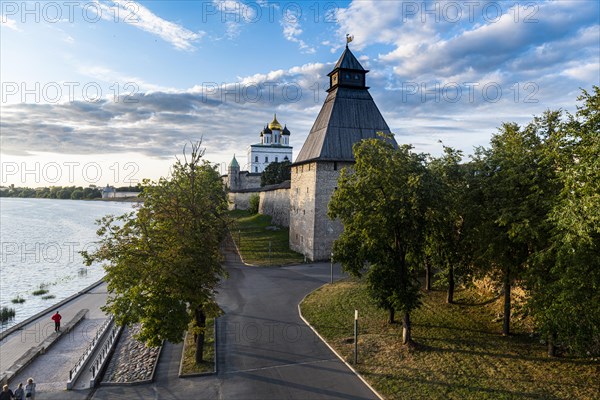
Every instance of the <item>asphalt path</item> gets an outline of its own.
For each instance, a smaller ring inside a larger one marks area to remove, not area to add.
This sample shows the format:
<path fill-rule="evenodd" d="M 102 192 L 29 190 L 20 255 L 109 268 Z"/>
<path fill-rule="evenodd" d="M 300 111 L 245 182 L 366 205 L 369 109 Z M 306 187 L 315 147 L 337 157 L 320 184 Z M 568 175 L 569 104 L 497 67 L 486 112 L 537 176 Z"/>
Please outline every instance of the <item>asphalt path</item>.
<path fill-rule="evenodd" d="M 332 352 L 301 319 L 298 313 L 298 305 L 304 296 L 330 280 L 330 264 L 323 263 L 277 268 L 260 268 L 244 266 L 231 248 L 226 251 L 226 268 L 230 276 L 221 286 L 217 299 L 225 314 L 217 320 L 217 357 L 218 373 L 212 376 L 185 378 L 177 378 L 181 346 L 167 344 L 163 350 L 156 374 L 156 381 L 150 385 L 123 387 L 100 387 L 93 395 L 93 399 L 243 399 L 278 399 L 339 399 L 356 400 L 377 399 L 376 395 L 342 362 Z M 336 268 L 334 279 L 340 279 L 339 268 Z"/>

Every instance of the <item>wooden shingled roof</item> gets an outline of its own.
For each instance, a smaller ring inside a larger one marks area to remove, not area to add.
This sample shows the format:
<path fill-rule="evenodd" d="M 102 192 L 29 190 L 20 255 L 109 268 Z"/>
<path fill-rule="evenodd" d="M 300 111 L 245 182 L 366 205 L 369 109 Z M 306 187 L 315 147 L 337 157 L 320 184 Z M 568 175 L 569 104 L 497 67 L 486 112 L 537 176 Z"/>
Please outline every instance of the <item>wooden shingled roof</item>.
<path fill-rule="evenodd" d="M 352 150 L 354 144 L 364 139 L 377 138 L 377 132 L 390 133 L 390 130 L 369 92 L 367 87 L 349 87 L 341 85 L 331 89 L 307 138 L 294 164 L 300 164 L 312 161 L 354 161 Z M 350 67 L 354 70 L 364 70 L 347 47 L 334 69 L 344 69 Z M 392 139 L 393 144 L 396 145 L 396 141 Z"/>
<path fill-rule="evenodd" d="M 340 57 L 333 70 L 334 71 L 339 68 L 348 69 L 352 70 L 365 71 L 360 63 L 349 49 L 347 45 L 345 49 Z"/>

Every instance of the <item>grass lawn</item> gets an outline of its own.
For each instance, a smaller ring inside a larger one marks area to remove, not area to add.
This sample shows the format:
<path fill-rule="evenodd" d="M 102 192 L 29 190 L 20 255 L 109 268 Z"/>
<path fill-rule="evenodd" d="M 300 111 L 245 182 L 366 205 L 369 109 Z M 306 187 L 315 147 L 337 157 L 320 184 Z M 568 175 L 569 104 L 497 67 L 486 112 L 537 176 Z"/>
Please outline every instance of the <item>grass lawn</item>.
<path fill-rule="evenodd" d="M 195 345 L 193 335 L 187 333 L 184 343 L 183 354 L 184 352 L 182 374 L 212 373 L 215 367 L 214 362 L 215 347 L 214 336 L 214 319 L 208 318 L 206 324 L 207 330 L 206 328 L 205 342 L 203 356 L 204 361 L 200 364 L 195 364 Z"/>
<path fill-rule="evenodd" d="M 424 294 L 421 308 L 412 314 L 414 349 L 407 350 L 401 346 L 401 323 L 387 325 L 387 312 L 377 309 L 367 295 L 364 284 L 356 280 L 349 279 L 325 286 L 308 296 L 301 306 L 303 315 L 349 363 L 353 362 L 353 329 L 354 309 L 359 309 L 359 362 L 356 369 L 387 399 L 502 399 L 525 398 L 556 399 L 600 399 L 600 362 L 583 359 L 565 358 L 547 358 L 546 347 L 525 333 L 525 327 L 513 323 L 515 334 L 508 337 L 501 336 L 501 323 L 496 316 L 501 307 L 501 299 L 483 295 L 472 289 L 459 290 L 455 296 L 457 304 L 449 305 L 445 303 L 445 292 L 435 291 Z"/>
<path fill-rule="evenodd" d="M 269 227 L 273 227 L 270 216 L 257 214 L 253 215 L 244 210 L 234 210 L 229 212 L 233 222 L 230 229 L 233 239 L 240 249 L 243 258 L 246 263 L 262 266 L 275 266 L 299 263 L 303 262 L 304 258 L 301 254 L 295 252 L 289 249 L 289 229 L 285 227 L 276 227 L 278 230 L 266 229 Z"/>

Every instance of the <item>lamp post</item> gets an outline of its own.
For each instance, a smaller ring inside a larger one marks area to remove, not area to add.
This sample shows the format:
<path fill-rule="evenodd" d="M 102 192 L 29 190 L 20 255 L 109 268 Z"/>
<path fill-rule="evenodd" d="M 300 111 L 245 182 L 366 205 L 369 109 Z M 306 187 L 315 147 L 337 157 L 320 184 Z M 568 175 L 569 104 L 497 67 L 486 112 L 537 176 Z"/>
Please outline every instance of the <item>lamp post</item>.
<path fill-rule="evenodd" d="M 354 362 L 355 366 L 357 364 L 358 356 L 358 310 L 355 310 L 354 321 Z"/>

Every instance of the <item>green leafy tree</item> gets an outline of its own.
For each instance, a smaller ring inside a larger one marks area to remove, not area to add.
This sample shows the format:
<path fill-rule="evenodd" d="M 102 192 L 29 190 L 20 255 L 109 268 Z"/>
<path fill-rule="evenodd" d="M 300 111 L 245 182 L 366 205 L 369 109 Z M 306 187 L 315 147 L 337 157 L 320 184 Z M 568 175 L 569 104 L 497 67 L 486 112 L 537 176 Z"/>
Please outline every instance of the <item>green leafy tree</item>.
<path fill-rule="evenodd" d="M 555 356 L 555 344 L 559 343 L 565 348 L 577 354 L 600 354 L 600 156 L 600 88 L 596 86 L 593 93 L 583 92 L 579 99 L 583 104 L 579 106 L 576 115 L 568 115 L 568 119 L 559 129 L 558 139 L 549 140 L 545 156 L 553 161 L 551 170 L 556 172 L 556 180 L 559 190 L 548 217 L 552 230 L 547 247 L 533 255 L 532 262 L 535 268 L 528 281 L 532 296 L 529 306 L 539 331 L 548 341 L 548 353 Z"/>
<path fill-rule="evenodd" d="M 410 314 L 419 304 L 419 286 L 416 275 L 424 249 L 425 216 L 427 207 L 425 155 L 413 153 L 410 146 L 395 147 L 387 141 L 376 139 L 369 139 L 354 145 L 355 164 L 353 171 L 345 169 L 341 171 L 337 189 L 330 200 L 328 216 L 333 219 L 339 218 L 344 226 L 344 231 L 334 243 L 334 251 L 337 261 L 341 262 L 346 271 L 357 277 L 365 274 L 370 293 L 381 307 L 400 311 L 403 315 L 403 344 L 411 343 L 411 329 Z"/>
<path fill-rule="evenodd" d="M 144 182 L 142 195 L 144 201 L 135 214 L 131 213 L 116 217 L 108 216 L 101 219 L 98 233 L 102 238 L 98 249 L 94 254 L 83 253 L 88 265 L 97 261 L 104 261 L 110 296 L 104 309 L 114 315 L 118 324 L 141 323 L 140 339 L 151 345 L 157 345 L 163 340 L 180 342 L 191 321 L 196 339 L 196 362 L 202 361 L 206 317 L 218 309 L 214 298 L 216 286 L 224 275 L 219 256 L 220 243 L 225 236 L 227 203 L 226 196 L 219 174 L 207 161 L 202 160 L 204 152 L 198 143 L 192 145 L 191 154 L 184 153 L 184 159 L 176 161 L 169 178 L 162 178 L 156 183 Z"/>
<path fill-rule="evenodd" d="M 530 194 L 531 185 L 529 172 L 534 170 L 532 148 L 537 145 L 537 138 L 528 135 L 516 124 L 506 123 L 492 139 L 492 147 L 487 149 L 477 149 L 475 161 L 479 168 L 478 174 L 479 180 L 475 190 L 480 190 L 480 199 L 483 203 L 480 208 L 482 218 L 478 230 L 480 239 L 478 245 L 478 267 L 482 273 L 489 274 L 502 283 L 504 299 L 503 334 L 510 335 L 511 301 L 511 289 L 516 279 L 522 278 L 528 255 L 527 243 L 523 241 L 522 231 L 528 228 L 527 223 L 529 215 L 522 209 L 523 202 Z"/>
<path fill-rule="evenodd" d="M 462 155 L 461 151 L 444 146 L 444 156 L 432 160 L 428 166 L 433 182 L 429 189 L 432 201 L 431 210 L 428 214 L 429 221 L 427 234 L 426 265 L 426 289 L 430 291 L 431 264 L 433 263 L 438 269 L 439 282 L 446 284 L 447 288 L 447 303 L 453 303 L 454 292 L 457 273 L 459 277 L 466 273 L 467 261 L 469 252 L 465 247 L 465 218 L 469 204 L 467 200 L 467 166 L 461 163 Z"/>
<path fill-rule="evenodd" d="M 71 199 L 75 200 L 79 200 L 83 198 L 84 197 L 83 190 L 80 188 L 78 188 L 71 193 Z"/>
<path fill-rule="evenodd" d="M 282 162 L 273 162 L 269 164 L 261 174 L 261 186 L 271 185 L 274 184 L 278 184 L 291 179 L 291 161 L 284 161 Z"/>

